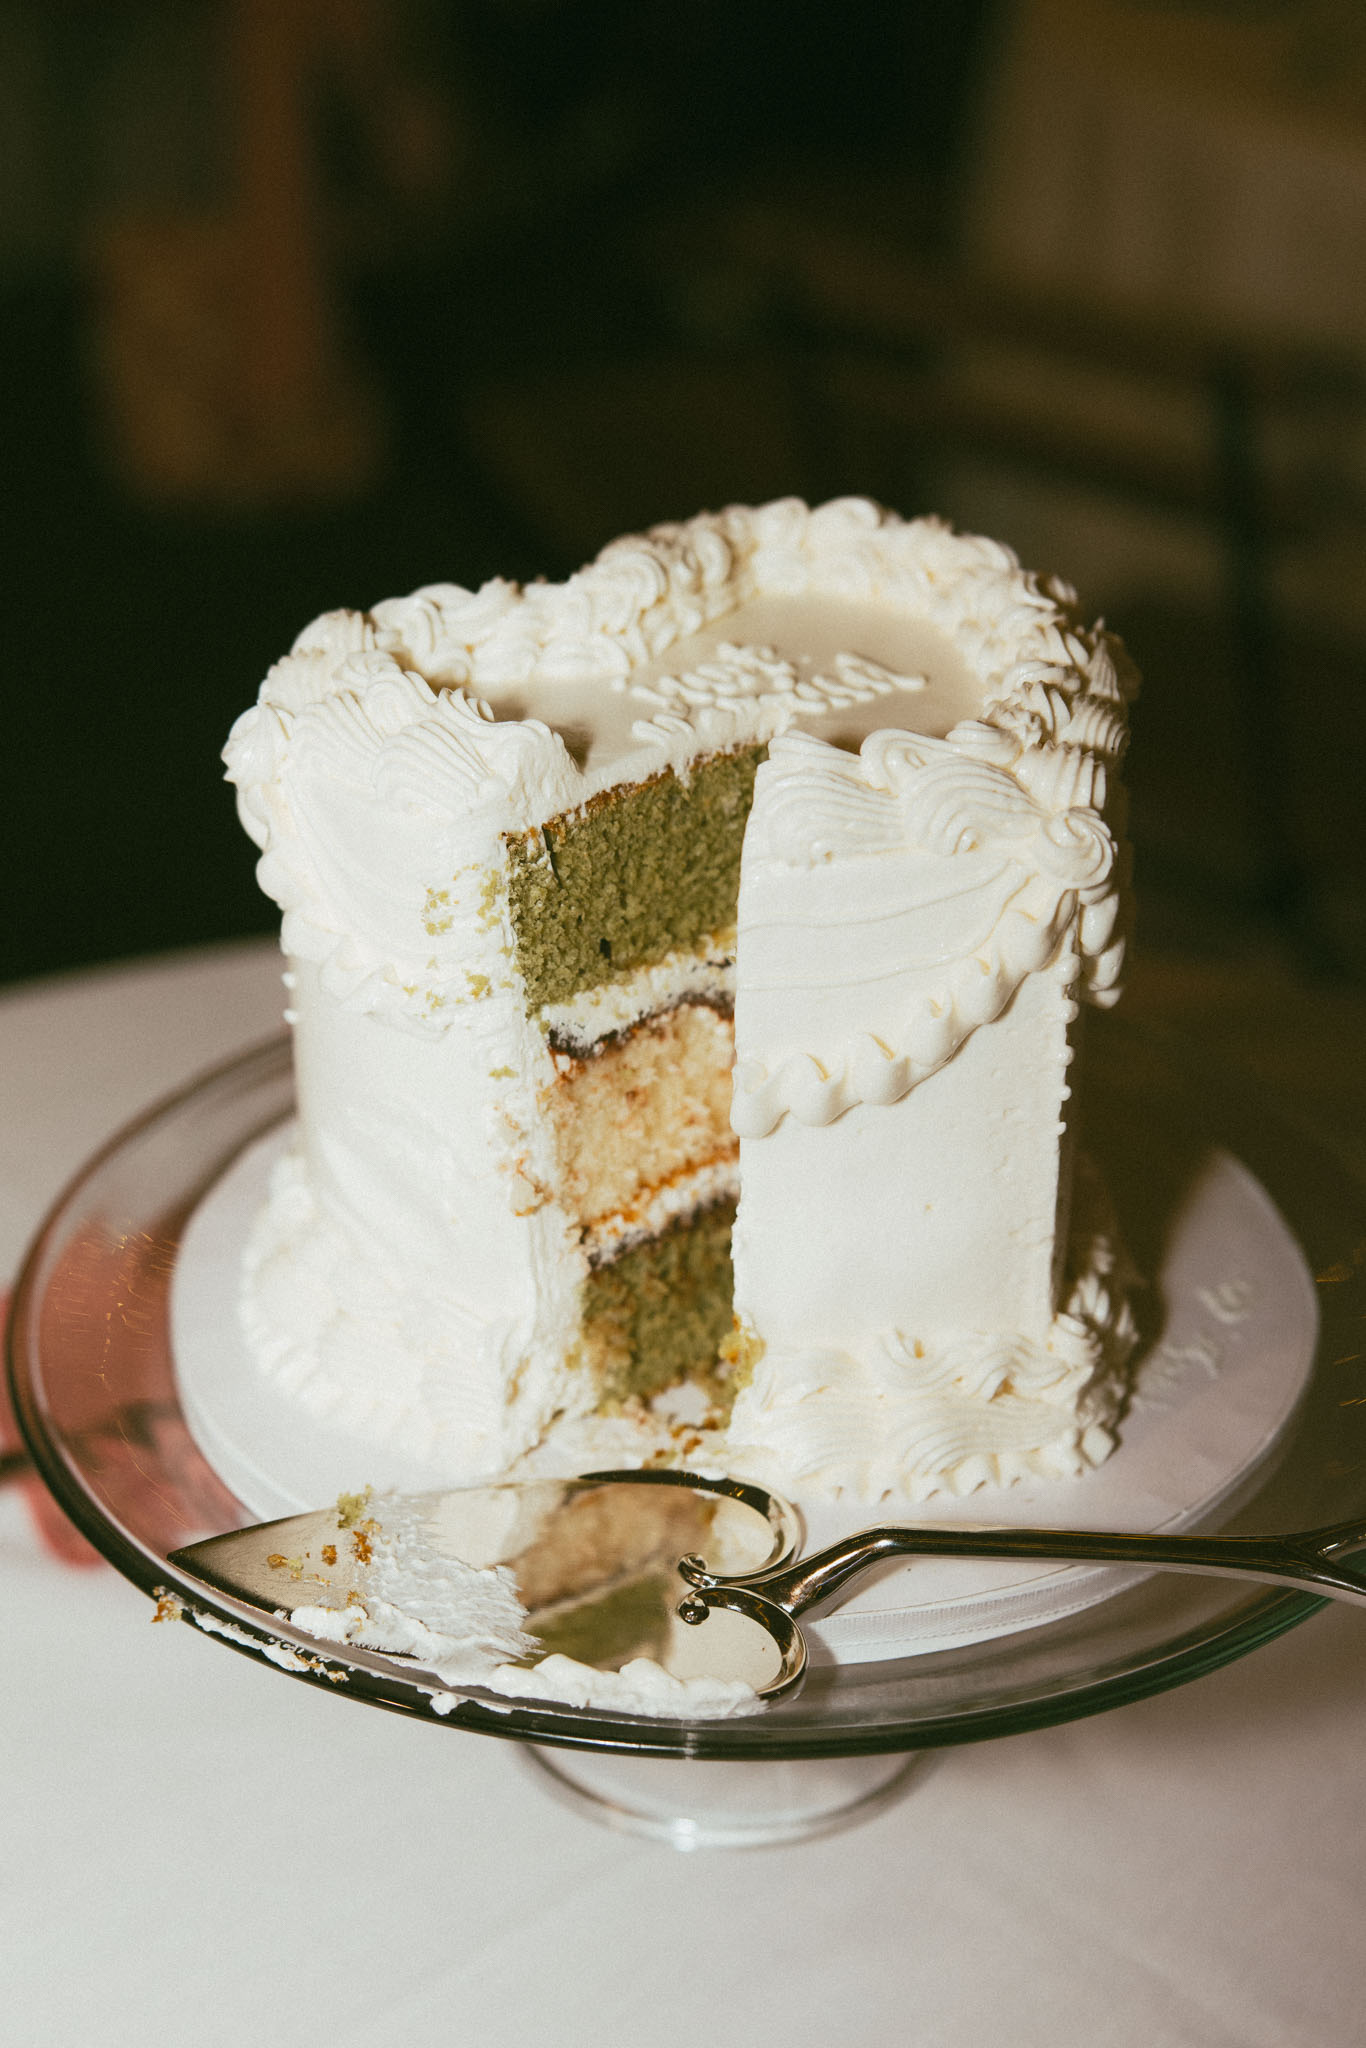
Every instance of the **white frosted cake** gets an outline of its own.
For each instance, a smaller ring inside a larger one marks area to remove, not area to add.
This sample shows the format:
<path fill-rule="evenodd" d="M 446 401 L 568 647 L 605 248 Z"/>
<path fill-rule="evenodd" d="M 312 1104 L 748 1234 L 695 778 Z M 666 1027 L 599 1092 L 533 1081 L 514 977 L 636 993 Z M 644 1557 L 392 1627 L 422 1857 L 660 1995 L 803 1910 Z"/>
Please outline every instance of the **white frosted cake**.
<path fill-rule="evenodd" d="M 1024 573 L 1007 548 L 847 500 L 733 509 L 615 543 L 566 585 L 433 586 L 365 613 L 332 612 L 304 631 L 234 730 L 225 755 L 266 890 L 282 905 L 300 1119 L 248 1248 L 241 1309 L 254 1369 L 307 1413 L 369 1445 L 392 1445 L 437 1482 L 661 1457 L 723 1468 L 792 1490 L 919 1498 L 1032 1475 L 1079 1474 L 1111 1449 L 1132 1336 L 1100 1193 L 1070 1141 L 1079 1005 L 1115 1000 L 1126 894 L 1116 777 L 1132 673 L 1113 639 L 1080 623 L 1071 591 Z"/>

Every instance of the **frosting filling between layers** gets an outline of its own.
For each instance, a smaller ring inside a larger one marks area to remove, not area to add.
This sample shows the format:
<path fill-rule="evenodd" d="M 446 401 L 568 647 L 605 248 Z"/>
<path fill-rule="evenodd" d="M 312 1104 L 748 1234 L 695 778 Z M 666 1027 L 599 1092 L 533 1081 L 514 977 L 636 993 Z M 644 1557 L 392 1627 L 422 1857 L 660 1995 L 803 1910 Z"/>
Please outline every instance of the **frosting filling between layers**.
<path fill-rule="evenodd" d="M 562 1002 L 542 1004 L 538 1015 L 553 1051 L 580 1055 L 641 1021 L 691 1001 L 703 1002 L 720 1014 L 733 1013 L 735 982 L 735 935 L 733 925 L 727 932 L 706 936 L 695 948 L 679 949 L 616 980 L 586 988 Z"/>

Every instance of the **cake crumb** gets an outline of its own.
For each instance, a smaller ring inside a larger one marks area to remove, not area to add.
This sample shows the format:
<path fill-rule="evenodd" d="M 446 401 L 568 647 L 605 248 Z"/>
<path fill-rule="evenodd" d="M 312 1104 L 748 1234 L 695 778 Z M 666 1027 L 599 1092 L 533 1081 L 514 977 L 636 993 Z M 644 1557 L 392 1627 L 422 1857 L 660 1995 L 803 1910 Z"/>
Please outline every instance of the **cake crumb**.
<path fill-rule="evenodd" d="M 344 1530 L 354 1527 L 364 1517 L 373 1495 L 373 1486 L 368 1485 L 359 1493 L 340 1493 L 337 1498 L 336 1507 L 339 1528 Z"/>
<path fill-rule="evenodd" d="M 756 1331 L 736 1319 L 732 1331 L 723 1339 L 719 1348 L 720 1362 L 726 1370 L 733 1393 L 738 1393 L 749 1384 L 766 1348 L 763 1340 Z"/>
<path fill-rule="evenodd" d="M 501 878 L 497 870 L 490 868 L 486 873 L 481 889 L 478 907 L 478 930 L 487 931 L 499 922 L 498 902 Z"/>
<path fill-rule="evenodd" d="M 177 1595 L 164 1588 L 154 1589 L 156 1603 L 151 1620 L 155 1623 L 181 1619 L 184 1614 L 184 1604 Z"/>
<path fill-rule="evenodd" d="M 442 936 L 452 928 L 454 920 L 451 908 L 452 900 L 449 890 L 436 890 L 428 886 L 422 914 L 423 929 L 431 936 Z"/>

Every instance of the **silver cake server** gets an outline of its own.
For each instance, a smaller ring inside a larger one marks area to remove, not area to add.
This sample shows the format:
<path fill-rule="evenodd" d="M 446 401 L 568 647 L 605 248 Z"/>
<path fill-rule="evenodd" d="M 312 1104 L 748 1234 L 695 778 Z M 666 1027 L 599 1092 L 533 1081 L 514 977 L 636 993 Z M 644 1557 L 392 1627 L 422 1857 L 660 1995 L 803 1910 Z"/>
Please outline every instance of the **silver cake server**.
<path fill-rule="evenodd" d="M 656 1470 L 597 1473 L 566 1481 L 533 1481 L 410 1496 L 393 1506 L 420 1513 L 439 1555 L 473 1567 L 501 1565 L 511 1571 L 536 1649 L 520 1661 L 527 1669 L 557 1651 L 599 1671 L 616 1671 L 633 1658 L 649 1657 L 673 1678 L 740 1680 L 766 1701 L 789 1695 L 802 1682 L 807 1653 L 798 1618 L 876 1564 L 895 1557 L 933 1556 L 1007 1561 L 1096 1562 L 1241 1579 L 1366 1605 L 1366 1583 L 1340 1566 L 1366 1547 L 1366 1520 L 1276 1537 L 1173 1535 L 971 1527 L 875 1526 L 798 1560 L 799 1517 L 779 1495 L 745 1482 Z M 300 1609 L 343 1608 L 365 1572 L 354 1541 L 359 1527 L 363 1551 L 375 1540 L 363 1525 L 374 1519 L 344 1500 L 337 1507 L 228 1533 L 177 1551 L 169 1561 L 187 1574 L 274 1617 Z"/>
<path fill-rule="evenodd" d="M 736 1683 L 768 1699 L 797 1681 L 765 1617 L 749 1618 L 738 1592 L 717 1600 L 713 1627 L 698 1631 L 680 1620 L 679 1558 L 704 1547 L 711 1564 L 741 1591 L 749 1574 L 778 1567 L 794 1555 L 800 1539 L 800 1518 L 780 1497 L 736 1480 L 656 1469 L 591 1473 L 569 1480 L 536 1480 L 406 1495 L 343 1495 L 334 1506 L 228 1532 L 176 1550 L 167 1561 L 180 1572 L 252 1610 L 254 1622 L 284 1626 L 288 1641 L 310 1635 L 323 1655 L 412 1678 L 416 1665 L 435 1673 L 450 1690 L 517 1698 L 517 1672 L 559 1655 L 607 1674 L 645 1658 L 673 1680 Z M 506 1628 L 491 1627 L 486 1583 L 470 1583 L 496 1566 L 513 1591 L 530 1648 L 506 1640 Z M 395 1606 L 437 1632 L 438 1640 L 403 1641 L 393 1627 Z M 469 1640 L 461 1653 L 459 1612 L 462 1601 L 470 1614 Z M 481 1680 L 479 1663 L 503 1666 L 492 1687 Z M 525 1698 L 554 1697 L 529 1679 Z"/>

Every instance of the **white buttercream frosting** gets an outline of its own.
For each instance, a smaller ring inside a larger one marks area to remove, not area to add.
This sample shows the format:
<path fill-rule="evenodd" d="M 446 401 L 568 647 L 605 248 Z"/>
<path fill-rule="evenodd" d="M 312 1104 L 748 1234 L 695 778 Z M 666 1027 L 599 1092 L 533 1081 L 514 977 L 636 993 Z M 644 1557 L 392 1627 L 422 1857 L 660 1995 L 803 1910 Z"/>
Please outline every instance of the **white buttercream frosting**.
<path fill-rule="evenodd" d="M 452 1479 L 479 1477 L 607 1435 L 668 1447 L 656 1418 L 593 1418 L 593 1390 L 572 1362 L 588 1248 L 560 1205 L 541 1096 L 554 1079 L 552 1043 L 577 1048 L 682 999 L 735 1000 L 741 1204 L 735 1239 L 737 1313 L 759 1358 L 729 1445 L 772 1445 L 790 1475 L 817 1469 L 808 1437 L 842 1447 L 819 1467 L 829 1483 L 913 1492 L 1100 1456 L 1115 1411 L 1114 1372 L 1077 1364 L 1092 1337 L 1113 1365 L 1124 1335 L 1073 1337 L 1074 1304 L 1057 1313 L 1066 1229 L 1065 1108 L 1077 1002 L 1115 999 L 1127 918 L 1116 777 L 1132 677 L 1116 642 L 1079 622 L 1072 593 L 1024 572 L 1007 548 L 853 500 L 733 509 L 616 543 L 565 585 L 433 586 L 365 613 L 332 612 L 304 632 L 234 729 L 225 756 L 292 959 L 302 1151 L 281 1169 L 249 1255 L 243 1314 L 261 1365 L 317 1416 L 398 1442 Z M 528 1017 L 505 896 L 505 844 L 610 788 L 692 765 L 716 749 L 767 743 L 745 842 L 737 932 Z M 906 1403 L 903 1347 L 942 1363 Z M 869 1428 L 894 1447 L 865 1456 Z"/>
<path fill-rule="evenodd" d="M 1037 1337 L 1024 1330 L 963 1328 L 916 1334 L 913 1326 L 852 1333 L 847 1347 L 789 1344 L 766 1348 L 732 1412 L 727 1447 L 732 1463 L 749 1478 L 796 1487 L 808 1495 L 850 1490 L 874 1502 L 891 1494 L 910 1501 L 1026 1478 L 1076 1476 L 1108 1457 L 1125 1389 L 1124 1369 L 1136 1337 L 1113 1221 L 1094 1171 L 1083 1159 L 1080 1165 L 1063 1305 Z"/>
<path fill-rule="evenodd" d="M 744 1038 L 737 1065 L 733 1126 L 742 1137 L 762 1137 L 788 1112 L 809 1124 L 827 1124 L 858 1103 L 891 1104 L 954 1056 L 969 1033 L 1001 1014 L 1026 976 L 1046 966 L 1081 910 L 1107 912 L 1091 929 L 1108 940 L 1115 914 L 1115 843 L 1094 801 L 1104 793 L 1104 767 L 1084 753 L 1046 776 L 1052 760 L 1025 753 L 1013 736 L 984 725 L 960 728 L 948 741 L 885 731 L 866 739 L 857 760 L 804 734 L 775 739 L 760 773 L 746 844 L 740 915 L 745 1012 L 765 1004 L 765 1059 Z"/>
<path fill-rule="evenodd" d="M 730 1718 L 762 1712 L 764 1703 L 745 1682 L 700 1676 L 677 1678 L 652 1658 L 635 1658 L 615 1671 L 604 1671 L 557 1653 L 529 1668 L 501 1666 L 488 1676 L 488 1687 L 514 1698 L 552 1701 L 617 1713 L 681 1719 Z"/>

